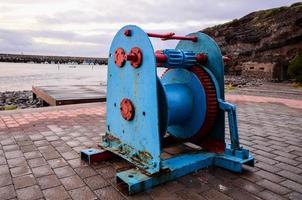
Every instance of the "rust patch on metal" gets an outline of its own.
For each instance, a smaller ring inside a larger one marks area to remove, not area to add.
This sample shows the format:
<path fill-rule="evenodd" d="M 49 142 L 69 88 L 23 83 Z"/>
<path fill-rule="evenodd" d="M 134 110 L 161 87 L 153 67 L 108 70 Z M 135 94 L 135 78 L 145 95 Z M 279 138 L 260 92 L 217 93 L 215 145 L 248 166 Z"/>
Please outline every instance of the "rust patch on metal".
<path fill-rule="evenodd" d="M 125 62 L 125 52 L 123 48 L 117 48 L 115 51 L 114 56 L 114 60 L 115 64 L 119 67 L 123 67 L 123 66 Z"/>

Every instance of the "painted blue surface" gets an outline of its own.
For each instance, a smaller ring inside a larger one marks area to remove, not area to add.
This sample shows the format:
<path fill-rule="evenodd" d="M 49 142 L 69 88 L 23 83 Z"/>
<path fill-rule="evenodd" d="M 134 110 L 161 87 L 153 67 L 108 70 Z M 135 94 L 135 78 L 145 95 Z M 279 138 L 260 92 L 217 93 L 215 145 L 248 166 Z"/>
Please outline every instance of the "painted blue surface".
<path fill-rule="evenodd" d="M 182 40 L 177 44 L 176 49 L 187 51 L 192 51 L 197 54 L 198 53 L 204 53 L 207 55 L 208 59 L 204 66 L 214 76 L 217 83 L 216 86 L 218 86 L 220 95 L 220 99 L 224 99 L 224 66 L 220 49 L 216 43 L 212 38 L 205 34 L 200 32 L 192 33 L 187 36 L 197 36 L 197 42 Z M 220 110 L 214 127 L 210 136 L 211 138 L 216 139 L 223 141 L 225 140 L 224 134 L 225 130 L 225 120 L 224 111 Z"/>
<path fill-rule="evenodd" d="M 206 108 L 206 97 L 204 89 L 196 75 L 192 73 L 185 69 L 177 68 L 179 69 L 172 69 L 163 75 L 161 82 L 163 84 L 167 98 L 171 98 L 167 100 L 168 104 L 168 111 L 169 115 L 168 118 L 170 123 L 168 125 L 167 132 L 174 136 L 178 138 L 189 138 L 193 136 L 200 128 L 203 123 L 205 118 Z M 193 103 L 193 109 L 191 109 L 190 117 L 182 121 L 177 123 L 173 123 L 174 121 L 169 119 L 173 119 L 177 118 L 180 119 L 183 113 L 178 111 L 178 107 L 183 107 L 188 104 L 183 102 L 190 100 L 188 99 L 182 98 L 183 103 L 182 104 L 177 105 L 173 102 L 177 92 L 171 93 L 169 90 L 169 86 L 172 84 L 183 84 L 190 89 Z M 175 114 L 178 116 L 171 116 Z"/>
<path fill-rule="evenodd" d="M 219 107 L 222 110 L 227 112 L 228 114 L 229 126 L 231 142 L 231 148 L 237 150 L 235 149 L 240 149 L 239 137 L 238 130 L 237 121 L 236 106 L 230 103 L 226 102 L 221 99 L 218 99 Z"/>
<path fill-rule="evenodd" d="M 219 166 L 235 172 L 241 172 L 243 164 L 254 166 L 254 160 L 247 150 L 240 147 L 235 106 L 224 101 L 224 73 L 222 57 L 219 47 L 210 37 L 200 32 L 191 34 L 197 37 L 197 42 L 187 41 L 180 41 L 175 50 L 170 49 L 162 51 L 168 58 L 169 69 L 160 80 L 156 74 L 156 64 L 154 50 L 146 33 L 136 26 L 129 25 L 121 29 L 116 35 L 111 45 L 108 63 L 106 134 L 101 144 L 103 148 L 116 154 L 134 164 L 136 168 L 117 173 L 117 181 L 127 184 L 130 194 L 139 192 L 203 168 L 210 166 Z M 223 154 L 210 153 L 196 150 L 192 153 L 180 154 L 164 160 L 160 160 L 161 146 L 160 140 L 166 132 L 177 138 L 186 139 L 192 137 L 204 123 L 206 112 L 206 96 L 204 88 L 195 74 L 186 69 L 192 66 L 203 67 L 209 75 L 216 89 L 219 106 L 219 114 L 212 131 L 208 137 L 225 141 L 225 125 L 224 116 L 227 111 L 230 125 L 231 145 L 227 146 Z M 132 47 L 140 47 L 143 57 L 141 67 L 134 69 L 128 61 L 121 69 L 114 64 L 114 53 L 116 48 L 123 48 L 127 55 Z M 133 121 L 125 121 L 120 114 L 120 103 L 124 98 L 131 99 L 135 109 Z M 205 53 L 208 57 L 207 63 L 203 66 L 198 65 L 194 56 L 199 53 Z M 124 35 L 125 29 L 131 30 L 131 38 Z"/>
<path fill-rule="evenodd" d="M 152 157 L 145 162 L 146 171 L 152 174 L 159 171 L 160 161 L 160 148 L 159 119 L 157 81 L 155 56 L 153 47 L 146 33 L 137 26 L 130 25 L 124 27 L 118 31 L 113 40 L 110 49 L 108 64 L 107 97 L 107 110 L 106 123 L 107 127 L 106 134 L 110 134 L 119 140 L 128 150 L 124 150 L 124 154 L 118 154 L 133 163 L 135 163 L 132 158 L 141 152 L 148 152 Z M 130 64 L 130 62 L 126 62 L 122 68 L 117 67 L 114 62 L 114 53 L 116 48 L 123 48 L 127 54 L 132 47 L 138 47 L 142 50 L 143 57 L 141 66 L 135 69 Z M 123 119 L 120 113 L 120 103 L 124 97 L 131 100 L 135 108 L 135 115 L 132 121 L 127 121 Z M 122 148 L 120 143 L 107 140 L 102 145 L 110 150 L 115 149 L 113 153 L 117 153 L 117 149 Z M 127 29 L 131 29 L 131 37 L 126 37 L 123 32 Z"/>
<path fill-rule="evenodd" d="M 178 84 L 168 84 L 164 86 L 164 88 L 166 96 L 168 108 L 168 123 L 169 125 L 174 124 L 179 124 L 191 117 L 192 110 L 194 109 L 194 105 L 193 96 L 191 89 L 184 84 Z"/>
<path fill-rule="evenodd" d="M 207 153 L 199 153 L 194 154 L 188 154 L 176 157 L 163 161 L 162 168 L 171 171 L 167 173 L 162 173 L 156 176 L 148 176 L 136 169 L 132 169 L 117 173 L 117 183 L 122 182 L 127 184 L 128 188 L 129 194 L 134 194 L 151 188 L 155 186 L 175 179 L 182 176 L 193 172 L 199 169 L 209 167 L 213 162 L 213 154 Z"/>
<path fill-rule="evenodd" d="M 164 49 L 162 53 L 167 56 L 167 61 L 164 63 L 162 63 L 162 67 L 175 68 L 188 68 L 193 66 L 196 65 L 196 57 L 194 52 L 190 51 L 185 51 L 174 49 Z"/>
<path fill-rule="evenodd" d="M 134 194 L 151 188 L 157 185 L 173 180 L 177 178 L 210 166 L 219 166 L 234 172 L 242 172 L 242 165 L 244 164 L 253 165 L 253 158 L 250 156 L 245 159 L 240 158 L 233 155 L 221 154 L 210 153 L 204 152 L 197 152 L 192 154 L 185 154 L 181 155 L 165 160 L 163 160 L 162 165 L 163 172 L 155 176 L 148 176 L 136 169 L 131 169 L 117 173 L 116 177 L 118 183 L 123 183 L 127 185 L 129 194 Z"/>

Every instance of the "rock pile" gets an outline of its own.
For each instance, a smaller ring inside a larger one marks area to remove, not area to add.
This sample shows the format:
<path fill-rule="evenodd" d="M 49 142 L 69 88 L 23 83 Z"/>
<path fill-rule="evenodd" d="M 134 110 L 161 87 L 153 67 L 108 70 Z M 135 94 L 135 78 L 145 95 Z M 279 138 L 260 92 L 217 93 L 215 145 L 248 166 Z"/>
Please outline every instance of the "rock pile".
<path fill-rule="evenodd" d="M 5 106 L 16 106 L 17 109 L 32 108 L 42 107 L 42 102 L 38 99 L 33 99 L 33 96 L 31 91 L 7 91 L 5 92 L 0 92 L 0 110 L 4 110 L 5 108 Z"/>
<path fill-rule="evenodd" d="M 243 87 L 255 87 L 259 86 L 263 84 L 264 80 L 260 79 L 252 78 L 241 76 L 239 76 L 225 75 L 225 85 L 231 85 L 231 86 L 240 88 Z"/>

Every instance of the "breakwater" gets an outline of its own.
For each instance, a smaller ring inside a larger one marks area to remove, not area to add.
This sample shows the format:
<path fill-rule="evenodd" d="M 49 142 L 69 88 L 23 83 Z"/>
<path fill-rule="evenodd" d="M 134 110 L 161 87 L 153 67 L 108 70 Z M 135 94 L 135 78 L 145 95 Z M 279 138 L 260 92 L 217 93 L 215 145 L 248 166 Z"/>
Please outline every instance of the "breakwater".
<path fill-rule="evenodd" d="M 0 62 L 6 62 L 23 63 L 27 63 L 31 62 L 36 63 L 50 63 L 54 64 L 61 63 L 70 63 L 83 64 L 81 63 L 89 64 L 93 64 L 106 65 L 107 63 L 107 58 L 87 57 L 82 57 L 62 56 L 55 56 L 37 55 L 33 55 L 13 54 L 0 54 Z"/>

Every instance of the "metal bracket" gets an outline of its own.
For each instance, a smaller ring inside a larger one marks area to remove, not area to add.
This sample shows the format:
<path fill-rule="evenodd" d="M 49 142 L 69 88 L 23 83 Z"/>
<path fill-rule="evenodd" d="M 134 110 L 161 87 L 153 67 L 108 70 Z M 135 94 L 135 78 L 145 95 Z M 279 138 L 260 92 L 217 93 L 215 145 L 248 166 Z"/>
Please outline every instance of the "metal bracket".
<path fill-rule="evenodd" d="M 115 155 L 109 151 L 105 150 L 93 149 L 85 149 L 80 151 L 81 159 L 88 162 L 89 165 L 94 162 L 102 161 L 112 159 Z"/>
<path fill-rule="evenodd" d="M 237 125 L 237 121 L 236 106 L 230 103 L 226 102 L 221 99 L 218 99 L 219 107 L 222 110 L 227 112 L 228 114 L 229 128 L 230 132 L 231 144 L 231 149 L 234 150 L 241 149 L 239 141 L 238 129 Z"/>
<path fill-rule="evenodd" d="M 224 154 L 218 154 L 205 152 L 201 151 L 190 154 L 182 154 L 162 161 L 161 172 L 153 176 L 149 176 L 142 172 L 136 168 L 130 169 L 117 173 L 116 176 L 117 185 L 122 188 L 127 188 L 129 195 L 134 194 L 151 188 L 157 185 L 173 180 L 177 178 L 197 171 L 201 169 L 210 167 L 211 166 L 218 166 L 227 169 L 231 171 L 241 173 L 243 164 L 253 166 L 254 160 L 252 156 L 248 155 L 248 151 L 244 150 L 241 152 L 237 151 L 236 155 L 232 155 L 228 154 L 229 146 Z"/>

